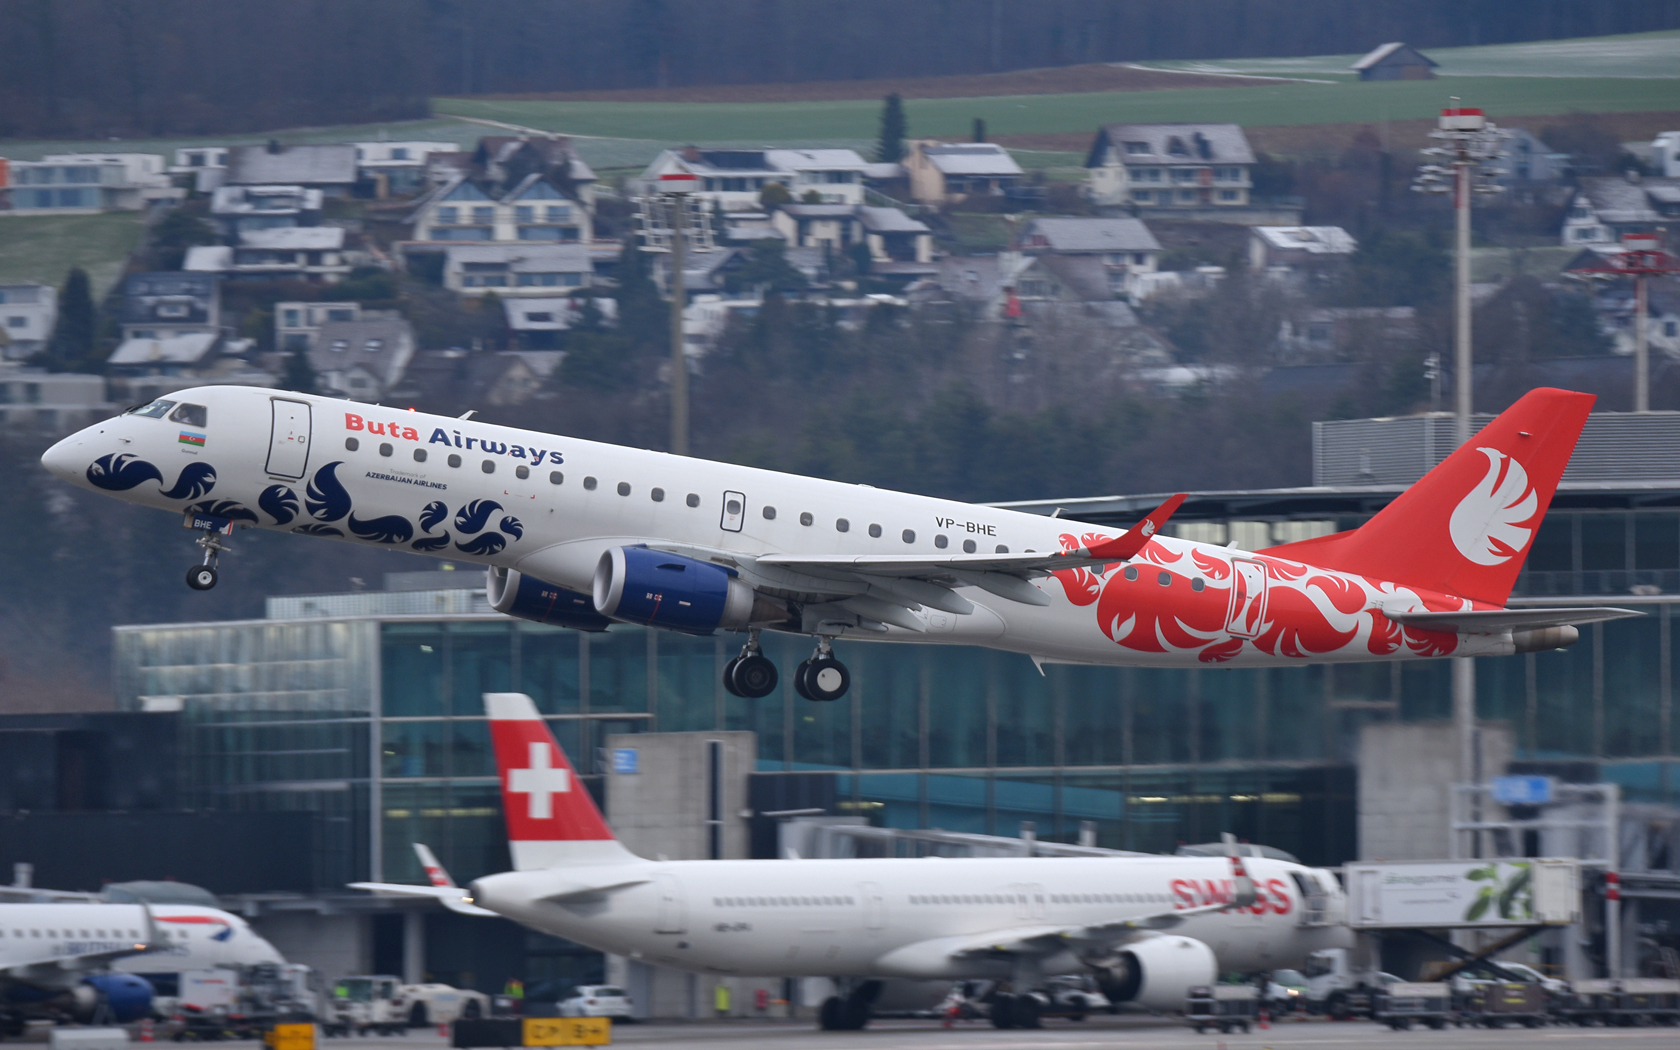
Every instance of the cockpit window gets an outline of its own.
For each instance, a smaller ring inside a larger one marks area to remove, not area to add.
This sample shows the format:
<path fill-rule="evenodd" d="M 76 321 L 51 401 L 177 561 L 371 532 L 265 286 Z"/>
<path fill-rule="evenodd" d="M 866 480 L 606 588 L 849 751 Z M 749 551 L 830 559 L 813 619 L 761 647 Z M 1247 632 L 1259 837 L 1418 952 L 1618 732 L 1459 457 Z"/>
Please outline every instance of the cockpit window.
<path fill-rule="evenodd" d="M 169 417 L 171 421 L 190 426 L 203 427 L 207 425 L 207 410 L 205 406 L 183 403 Z"/>
<path fill-rule="evenodd" d="M 161 418 L 177 403 L 171 400 L 159 399 L 148 404 L 131 410 L 128 414 L 153 418 Z"/>

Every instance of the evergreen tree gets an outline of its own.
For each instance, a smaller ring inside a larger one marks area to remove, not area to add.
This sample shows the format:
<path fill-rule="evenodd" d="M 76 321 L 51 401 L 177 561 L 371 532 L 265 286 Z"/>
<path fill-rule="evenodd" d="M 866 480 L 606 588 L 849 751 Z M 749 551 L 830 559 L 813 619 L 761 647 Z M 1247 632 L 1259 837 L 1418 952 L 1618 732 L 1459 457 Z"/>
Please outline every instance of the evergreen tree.
<path fill-rule="evenodd" d="M 284 389 L 307 394 L 316 392 L 317 375 L 310 362 L 307 347 L 300 345 L 286 356 L 283 373 L 280 379 L 280 387 Z"/>
<path fill-rule="evenodd" d="M 977 143 L 983 143 L 987 141 L 987 131 L 985 119 L 976 117 L 973 121 L 973 125 L 972 140 Z"/>
<path fill-rule="evenodd" d="M 105 363 L 98 346 L 98 318 L 87 273 L 81 267 L 74 267 L 69 272 L 59 297 L 57 322 L 46 350 L 38 356 L 37 363 L 53 371 L 101 373 Z"/>
<path fill-rule="evenodd" d="M 886 95 L 881 114 L 879 143 L 877 149 L 877 161 L 885 163 L 894 163 L 902 161 L 905 155 L 905 140 L 908 130 L 901 97 L 897 92 Z"/>

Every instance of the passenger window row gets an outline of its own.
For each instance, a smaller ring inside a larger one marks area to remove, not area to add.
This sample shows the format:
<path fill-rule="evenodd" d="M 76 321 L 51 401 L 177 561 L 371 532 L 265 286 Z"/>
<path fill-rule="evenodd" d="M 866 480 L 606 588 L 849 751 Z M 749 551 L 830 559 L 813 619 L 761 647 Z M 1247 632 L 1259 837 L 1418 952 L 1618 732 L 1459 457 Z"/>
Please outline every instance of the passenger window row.
<path fill-rule="evenodd" d="M 515 467 L 515 476 L 522 481 L 530 477 L 530 467 L 522 464 Z M 627 497 L 632 494 L 632 485 L 621 481 L 615 488 L 619 496 Z M 761 509 L 764 520 L 775 520 L 778 512 L 774 506 L 766 505 Z M 652 502 L 664 502 L 665 489 L 655 487 L 649 491 Z M 558 470 L 549 472 L 549 482 L 555 486 L 564 483 L 564 474 Z M 702 501 L 698 494 L 691 493 L 686 496 L 686 506 L 698 509 Z M 940 533 L 933 538 L 935 547 L 942 550 L 949 546 L 949 538 Z M 917 532 L 906 528 L 900 535 L 905 544 L 914 544 Z M 962 544 L 963 553 L 977 553 L 977 543 L 972 539 L 965 539 Z M 836 531 L 842 533 L 850 532 L 850 521 L 840 517 L 835 524 Z M 345 439 L 345 450 L 353 452 L 359 450 L 359 440 L 353 436 Z M 882 526 L 872 523 L 867 527 L 870 538 L 880 538 L 883 534 Z M 413 452 L 414 462 L 427 462 L 427 449 L 417 447 Z M 590 475 L 583 479 L 584 490 L 593 491 L 598 487 L 598 480 Z M 486 475 L 496 472 L 495 460 L 485 459 L 480 466 Z M 803 511 L 798 518 L 802 526 L 814 526 L 814 515 Z M 380 456 L 389 457 L 394 454 L 393 445 L 383 442 L 378 449 Z M 461 455 L 451 453 L 446 460 L 450 467 L 457 468 L 462 465 Z M 994 553 L 1003 554 L 1010 552 L 1007 545 L 997 544 Z M 1127 568 L 1127 579 L 1136 579 L 1136 568 Z"/>
<path fill-rule="evenodd" d="M 1024 903 L 1026 899 L 1025 895 L 1015 894 L 958 894 L 956 895 L 911 895 L 908 902 L 913 905 L 962 905 L 985 904 L 1011 904 Z"/>
<path fill-rule="evenodd" d="M 1153 894 L 1051 894 L 1050 899 L 1051 903 L 1066 904 L 1118 904 L 1141 903 L 1171 903 L 1171 898 L 1165 895 Z"/>
<path fill-rule="evenodd" d="M 787 906 L 796 907 L 851 906 L 855 903 L 851 896 L 802 896 L 800 897 L 728 897 L 711 899 L 714 907 L 774 907 Z"/>

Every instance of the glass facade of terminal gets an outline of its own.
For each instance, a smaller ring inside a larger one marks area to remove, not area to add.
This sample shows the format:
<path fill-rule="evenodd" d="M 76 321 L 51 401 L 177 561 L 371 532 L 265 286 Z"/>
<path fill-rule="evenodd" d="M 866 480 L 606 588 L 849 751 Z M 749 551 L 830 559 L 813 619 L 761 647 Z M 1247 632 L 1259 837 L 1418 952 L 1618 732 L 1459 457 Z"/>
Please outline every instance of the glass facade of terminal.
<path fill-rule="evenodd" d="M 185 803 L 196 808 L 317 811 L 325 817 L 318 884 L 331 887 L 358 878 L 421 879 L 408 843 L 427 841 L 460 880 L 505 867 L 506 853 L 481 694 L 511 689 L 532 695 L 584 776 L 600 773 L 599 749 L 609 733 L 724 729 L 756 732 L 760 774 L 832 772 L 841 808 L 887 825 L 1013 834 L 1029 819 L 1041 836 L 1070 840 L 1091 820 L 1100 845 L 1160 852 L 1230 831 L 1326 864 L 1355 857 L 1354 751 L 1364 721 L 1441 719 L 1450 715 L 1449 663 L 1436 661 L 1250 670 L 1045 667 L 1042 674 L 1027 657 L 981 649 L 841 642 L 837 648 L 854 673 L 851 694 L 829 705 L 799 699 L 785 679 L 811 649 L 807 639 L 766 636 L 766 651 L 784 671 L 783 687 L 760 701 L 735 698 L 720 688 L 719 669 L 741 644 L 738 636 L 699 638 L 627 627 L 592 635 L 506 619 L 463 590 L 274 599 L 268 621 L 127 627 L 116 632 L 118 703 L 129 710 L 181 701 Z M 1616 577 L 1622 596 L 1648 615 L 1584 628 L 1581 643 L 1566 651 L 1477 660 L 1479 713 L 1512 724 L 1521 760 L 1589 762 L 1634 800 L 1673 801 L 1680 768 L 1672 737 L 1674 606 L 1664 595 L 1627 592 L 1672 588 Z M 1569 513 L 1549 517 L 1527 583 L 1567 581 L 1594 595 L 1592 573 L 1680 572 L 1659 562 L 1680 556 L 1680 517 L 1672 513 Z M 1182 528 L 1279 540 L 1328 529 L 1304 521 L 1188 523 Z"/>

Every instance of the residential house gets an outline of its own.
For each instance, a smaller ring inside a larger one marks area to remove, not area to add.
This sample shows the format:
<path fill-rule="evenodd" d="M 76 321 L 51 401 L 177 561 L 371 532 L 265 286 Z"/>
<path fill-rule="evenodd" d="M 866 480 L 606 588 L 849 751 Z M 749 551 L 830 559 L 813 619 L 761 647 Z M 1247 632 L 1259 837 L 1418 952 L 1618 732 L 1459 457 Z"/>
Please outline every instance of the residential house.
<path fill-rule="evenodd" d="M 315 343 L 322 325 L 328 322 L 350 322 L 360 320 L 363 314 L 361 304 L 353 301 L 302 302 L 285 301 L 276 303 L 273 308 L 275 328 L 274 346 L 281 352 L 291 352 L 301 349 L 306 350 Z"/>
<path fill-rule="evenodd" d="M 1437 63 L 1403 42 L 1390 42 L 1377 47 L 1354 63 L 1349 68 L 1357 73 L 1361 81 L 1414 80 L 1434 79 Z"/>
<path fill-rule="evenodd" d="M 1593 282 L 1593 306 L 1601 331 L 1611 339 L 1613 353 L 1620 355 L 1633 355 L 1636 351 L 1637 336 L 1635 287 L 1632 280 L 1623 276 Z M 1680 280 L 1672 277 L 1648 278 L 1646 328 L 1647 345 L 1650 350 L 1680 360 Z M 1608 269 L 1614 257 L 1626 250 L 1618 246 L 1605 246 L 1584 251 L 1565 267 L 1565 272 L 1585 268 Z"/>
<path fill-rule="evenodd" d="M 23 360 L 44 349 L 53 331 L 56 320 L 56 290 L 49 285 L 30 283 L 0 284 L 0 351 L 7 360 Z"/>
<path fill-rule="evenodd" d="M 592 240 L 590 214 L 582 202 L 569 197 L 553 181 L 534 172 L 503 192 L 492 183 L 457 176 L 422 198 L 410 216 L 416 242 L 484 242 L 501 243 L 542 242 L 588 245 Z"/>
<path fill-rule="evenodd" d="M 163 156 L 150 154 L 58 154 L 34 162 L 0 160 L 0 214 L 70 214 L 117 210 L 139 210 L 151 201 L 179 197 L 163 170 Z"/>
<path fill-rule="evenodd" d="M 415 354 L 415 337 L 411 326 L 405 319 L 393 318 L 328 321 L 321 324 L 308 357 L 322 390 L 353 400 L 377 401 L 404 379 L 405 371 Z"/>
<path fill-rule="evenodd" d="M 122 341 L 107 361 L 111 373 L 128 376 L 153 374 L 171 376 L 195 373 L 212 365 L 222 353 L 224 333 L 221 326 L 219 277 L 206 273 L 170 272 L 131 274 L 122 284 L 119 313 Z"/>
<path fill-rule="evenodd" d="M 1655 136 L 1649 148 L 1647 159 L 1658 175 L 1667 178 L 1680 178 L 1680 131 L 1666 131 Z"/>
<path fill-rule="evenodd" d="M 1680 217 L 1680 178 L 1644 178 L 1632 173 L 1626 177 L 1615 176 L 1582 178 L 1569 206 L 1561 231 L 1561 243 L 1566 246 L 1619 245 L 1624 234 L 1651 232 L 1660 223 Z"/>
<path fill-rule="evenodd" d="M 309 227 L 280 227 L 242 231 L 235 246 L 199 246 L 188 249 L 184 266 L 187 271 L 222 273 L 231 276 L 278 277 L 333 282 L 348 274 L 352 268 L 350 254 L 345 251 L 345 230 L 340 227 L 313 226 Z"/>
<path fill-rule="evenodd" d="M 211 198 L 211 218 L 222 230 L 224 238 L 231 243 L 236 243 L 240 234 L 249 231 L 279 228 L 315 226 L 320 220 L 323 203 L 323 192 L 319 189 L 293 185 L 261 185 L 257 186 L 225 185 L 214 189 Z"/>
<path fill-rule="evenodd" d="M 1323 273 L 1346 262 L 1357 250 L 1357 241 L 1341 227 L 1258 226 L 1250 228 L 1248 260 L 1250 269 L 1258 271 L 1278 271 L 1308 274 Z"/>
<path fill-rule="evenodd" d="M 327 197 L 350 196 L 358 180 L 356 147 L 346 144 L 285 146 L 272 140 L 267 144 L 230 147 L 224 184 L 230 186 L 254 186 L 287 185 L 319 190 Z"/>
<path fill-rule="evenodd" d="M 914 140 L 909 143 L 903 166 L 908 177 L 912 198 L 918 202 L 938 205 L 961 200 L 969 196 L 1002 196 L 1022 182 L 1025 174 L 1006 149 L 994 143 L 943 143 L 931 140 Z"/>
<path fill-rule="evenodd" d="M 593 263 L 584 245 L 527 243 L 452 246 L 447 250 L 443 278 L 445 287 L 464 295 L 482 295 L 492 291 L 500 296 L 524 296 L 553 297 L 563 289 L 587 288 L 593 283 Z"/>
<path fill-rule="evenodd" d="M 814 194 L 820 204 L 863 204 L 865 174 L 870 166 L 857 152 L 847 149 L 702 149 L 691 146 L 681 150 L 664 150 L 632 184 L 633 193 L 657 193 L 660 176 L 686 171 L 699 179 L 693 194 L 710 208 L 728 211 L 759 211 L 761 193 L 771 182 L 784 186 L 797 202 L 807 203 L 806 197 Z"/>
<path fill-rule="evenodd" d="M 856 206 L 841 204 L 795 204 L 780 205 L 771 215 L 772 226 L 790 246 L 810 247 L 840 251 L 863 239 L 862 225 Z"/>
<path fill-rule="evenodd" d="M 1143 222 L 1134 218 L 1041 217 L 1030 220 L 1018 235 L 1016 249 L 1029 254 L 1089 258 L 1100 264 L 1109 296 L 1130 294 L 1140 275 L 1156 272 L 1162 247 Z"/>
<path fill-rule="evenodd" d="M 870 256 L 869 276 L 908 282 L 938 273 L 934 263 L 932 230 L 924 223 L 911 217 L 900 209 L 863 206 L 857 210 Z"/>
<path fill-rule="evenodd" d="M 1384 346 L 1395 347 L 1413 344 L 1417 337 L 1416 308 L 1408 306 L 1398 307 L 1350 307 L 1309 309 L 1301 317 L 1283 320 L 1278 339 L 1280 351 L 1297 362 L 1334 360 L 1354 351 L 1363 351 Z"/>
<path fill-rule="evenodd" d="M 211 193 L 223 183 L 227 168 L 228 148 L 219 146 L 178 147 L 174 152 L 173 162 L 166 170 L 177 182 L 199 193 Z"/>
<path fill-rule="evenodd" d="M 425 406 L 430 411 L 454 415 L 464 408 L 478 409 L 523 404 L 539 396 L 546 378 L 539 365 L 533 365 L 531 358 L 557 358 L 561 355 L 517 352 L 471 352 L 460 348 L 419 353 L 410 364 L 400 385 L 393 390 L 393 395 Z M 543 362 L 552 371 L 553 361 Z"/>
<path fill-rule="evenodd" d="M 57 434 L 70 432 L 115 414 L 120 408 L 108 399 L 106 379 L 99 375 L 71 373 L 53 373 L 9 363 L 0 366 L 0 426 L 14 430 L 23 429 Z"/>
<path fill-rule="evenodd" d="M 509 329 L 513 331 L 522 347 L 529 351 L 552 350 L 557 347 L 560 334 L 577 325 L 583 315 L 585 299 L 581 297 L 518 297 L 506 299 L 503 306 Z M 608 298 L 594 298 L 593 303 L 605 325 L 617 324 L 617 300 Z"/>
<path fill-rule="evenodd" d="M 564 136 L 484 136 L 468 156 L 469 162 L 463 173 L 484 177 L 495 185 L 507 187 L 516 185 L 532 174 L 542 174 L 593 213 L 595 173 L 575 151 L 569 138 Z"/>
<path fill-rule="evenodd" d="M 1501 144 L 1504 154 L 1497 165 L 1503 174 L 1495 176 L 1495 181 L 1506 188 L 1557 183 L 1568 176 L 1572 168 L 1571 154 L 1556 151 L 1537 136 L 1523 128 L 1504 128 L 1505 136 Z"/>
<path fill-rule="evenodd" d="M 749 245 L 757 241 L 767 239 L 786 239 L 784 234 L 776 225 L 771 215 L 761 211 L 732 211 L 709 217 L 715 225 L 712 231 L 716 242 L 741 246 Z"/>
<path fill-rule="evenodd" d="M 434 153 L 452 154 L 460 151 L 458 143 L 435 141 L 371 141 L 351 143 L 355 150 L 358 174 L 362 180 L 375 184 L 375 196 L 382 198 L 391 194 L 410 194 L 426 186 L 429 157 Z"/>
<path fill-rule="evenodd" d="M 1248 206 L 1254 155 L 1240 126 L 1233 124 L 1109 124 L 1099 130 L 1088 153 L 1085 193 L 1094 203 L 1106 206 L 1129 206 L 1144 209 L 1193 208 L 1232 208 Z"/>

